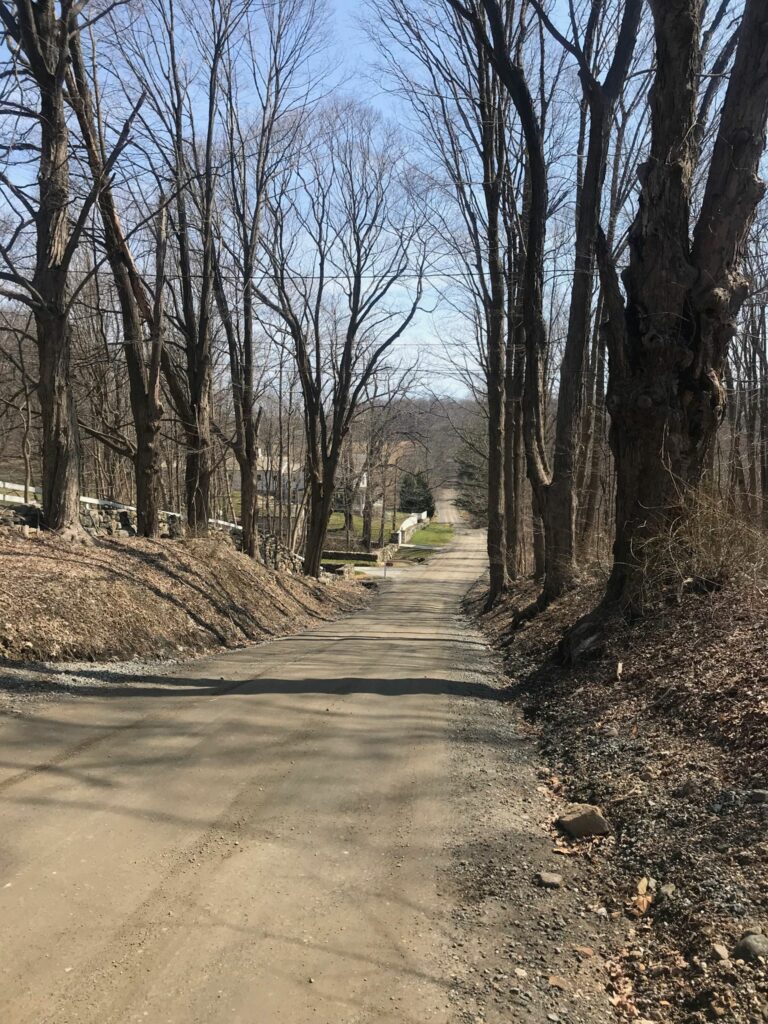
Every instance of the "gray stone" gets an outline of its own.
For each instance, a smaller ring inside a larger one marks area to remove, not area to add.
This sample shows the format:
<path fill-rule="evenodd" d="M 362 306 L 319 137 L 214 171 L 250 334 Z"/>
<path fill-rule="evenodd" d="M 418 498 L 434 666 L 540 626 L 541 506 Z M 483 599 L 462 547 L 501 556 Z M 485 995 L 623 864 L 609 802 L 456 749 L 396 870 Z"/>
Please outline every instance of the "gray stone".
<path fill-rule="evenodd" d="M 768 789 L 755 789 L 747 794 L 747 802 L 753 804 L 768 804 Z"/>
<path fill-rule="evenodd" d="M 581 838 L 591 836 L 606 835 L 610 833 L 610 827 L 600 808 L 596 806 L 587 804 L 576 804 L 570 806 L 566 812 L 558 818 L 556 824 L 573 838 Z"/>
<path fill-rule="evenodd" d="M 735 947 L 733 953 L 734 959 L 754 962 L 761 958 L 768 960 L 768 937 L 762 933 L 755 930 L 748 929 L 744 932 Z"/>
<path fill-rule="evenodd" d="M 537 884 L 545 888 L 555 889 L 563 887 L 563 879 L 561 875 L 553 872 L 542 871 L 535 874 L 535 880 Z"/>

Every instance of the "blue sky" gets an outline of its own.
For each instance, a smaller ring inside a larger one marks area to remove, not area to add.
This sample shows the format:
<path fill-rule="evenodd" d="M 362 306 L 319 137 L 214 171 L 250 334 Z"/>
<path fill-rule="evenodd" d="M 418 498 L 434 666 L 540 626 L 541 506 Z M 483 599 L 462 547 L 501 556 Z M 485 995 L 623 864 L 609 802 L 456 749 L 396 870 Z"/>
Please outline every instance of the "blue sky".
<path fill-rule="evenodd" d="M 392 113 L 394 102 L 376 83 L 373 77 L 373 73 L 378 54 L 366 36 L 365 23 L 369 16 L 365 3 L 352 0 L 331 0 L 336 24 L 334 42 L 350 78 L 347 88 L 354 91 L 356 98 L 368 100 L 383 112 Z"/>
<path fill-rule="evenodd" d="M 409 112 L 401 108 L 402 100 L 388 94 L 376 72 L 378 53 L 366 35 L 365 24 L 369 14 L 365 0 L 329 0 L 335 23 L 331 30 L 332 47 L 342 62 L 346 77 L 344 91 L 369 102 L 387 116 L 406 123 Z M 448 307 L 436 301 L 437 295 L 429 287 L 425 297 L 427 309 L 416 318 L 402 346 L 407 352 L 420 351 L 422 367 L 435 387 L 455 394 L 464 392 L 463 387 L 458 387 L 449 371 L 444 376 L 441 337 L 455 337 L 457 330 L 460 335 L 467 328 Z M 555 19 L 564 27 L 567 22 L 567 6 L 564 0 L 557 0 L 553 6 Z M 474 348 L 474 338 L 467 337 L 467 347 Z M 565 11 L 566 21 L 561 20 Z"/>

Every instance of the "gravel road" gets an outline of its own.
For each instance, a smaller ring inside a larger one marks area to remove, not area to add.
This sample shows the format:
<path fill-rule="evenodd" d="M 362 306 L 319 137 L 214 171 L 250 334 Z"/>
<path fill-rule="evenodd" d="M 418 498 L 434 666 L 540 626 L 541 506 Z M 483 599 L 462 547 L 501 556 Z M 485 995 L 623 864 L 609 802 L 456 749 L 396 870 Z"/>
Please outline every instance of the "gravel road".
<path fill-rule="evenodd" d="M 546 825 L 555 812 L 540 782 L 537 757 L 521 722 L 499 700 L 497 663 L 480 636 L 460 616 L 461 597 L 486 566 L 482 533 L 459 527 L 453 549 L 384 586 L 369 608 L 343 621 L 262 646 L 212 657 L 132 681 L 129 667 L 106 679 L 93 667 L 94 687 L 79 684 L 77 698 L 26 702 L 0 719 L 0 1020 L 14 1024 L 224 1024 L 408 1024 L 457 1021 L 603 1022 L 610 1019 L 600 949 L 608 938 L 589 906 L 588 878 L 568 862 L 562 891 L 543 891 L 532 882 L 537 869 L 562 870 Z M 455 518 L 451 505 L 441 503 L 442 518 Z M 594 947 L 589 954 L 573 954 L 573 945 Z"/>

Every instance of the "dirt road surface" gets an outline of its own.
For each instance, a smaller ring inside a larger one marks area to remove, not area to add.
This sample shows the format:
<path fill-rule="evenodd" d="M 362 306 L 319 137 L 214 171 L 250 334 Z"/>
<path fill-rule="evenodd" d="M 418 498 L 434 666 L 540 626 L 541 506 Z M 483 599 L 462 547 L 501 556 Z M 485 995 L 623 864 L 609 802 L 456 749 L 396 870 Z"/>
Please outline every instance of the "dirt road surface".
<path fill-rule="evenodd" d="M 0 720 L 0 1020 L 7 1024 L 221 1024 L 341 1024 L 517 1020 L 603 1021 L 604 999 L 593 972 L 575 982 L 577 996 L 550 988 L 539 968 L 516 967 L 556 944 L 544 920 L 559 920 L 557 896 L 535 891 L 530 879 L 552 849 L 541 822 L 550 811 L 537 789 L 536 765 L 526 747 L 501 719 L 493 658 L 478 635 L 459 616 L 460 599 L 485 566 L 482 534 L 461 528 L 451 551 L 385 585 L 368 610 L 302 635 L 189 664 L 160 681 L 94 687 L 92 693 L 41 705 Z M 493 898 L 491 934 L 480 920 L 489 896 L 474 891 L 488 875 L 487 856 L 516 835 L 511 861 L 525 864 L 515 893 Z M 507 771 L 517 791 L 501 801 L 497 789 Z M 494 970 L 507 980 L 486 989 Z M 499 919 L 510 896 L 516 912 Z M 442 518 L 458 518 L 444 502 Z"/>

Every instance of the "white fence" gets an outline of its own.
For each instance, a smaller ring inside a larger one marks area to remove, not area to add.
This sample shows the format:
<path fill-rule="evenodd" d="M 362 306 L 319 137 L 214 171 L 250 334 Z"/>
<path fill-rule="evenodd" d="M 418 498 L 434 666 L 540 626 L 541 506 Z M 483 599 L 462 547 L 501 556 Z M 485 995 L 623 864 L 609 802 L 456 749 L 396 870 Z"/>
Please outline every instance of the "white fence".
<path fill-rule="evenodd" d="M 415 513 L 406 518 L 392 534 L 391 541 L 399 546 L 406 543 L 419 524 L 428 520 L 428 513 L 426 511 L 419 513 Z"/>
<path fill-rule="evenodd" d="M 0 504 L 25 504 L 25 486 L 8 482 L 0 481 Z M 136 513 L 136 507 L 107 500 L 81 496 L 80 501 L 82 505 L 93 506 L 132 513 Z M 235 530 L 242 530 L 238 524 L 218 519 L 209 519 L 209 524 L 220 528 Z M 30 504 L 40 506 L 42 499 L 42 490 L 39 488 L 29 487 Z M 170 516 L 181 519 L 181 513 L 161 510 L 161 515 Z"/>
<path fill-rule="evenodd" d="M 25 503 L 25 489 L 24 485 L 16 484 L 0 481 L 0 503 L 11 504 L 20 504 Z M 42 491 L 38 488 L 29 487 L 30 504 L 39 504 L 39 501 L 42 497 Z"/>
<path fill-rule="evenodd" d="M 392 542 L 400 545 L 406 542 L 412 532 L 417 528 L 419 524 L 428 520 L 428 513 L 426 511 L 419 513 L 414 513 L 404 520 L 392 536 Z M 0 504 L 25 504 L 24 485 L 0 481 Z M 136 507 L 107 500 L 81 496 L 80 501 L 82 505 L 93 506 L 136 514 Z M 217 519 L 209 519 L 209 524 L 218 528 L 240 531 L 242 527 L 235 523 Z M 29 487 L 30 504 L 40 506 L 42 499 L 42 492 L 40 488 Z M 181 513 L 161 511 L 161 515 L 175 517 L 181 520 Z"/>

